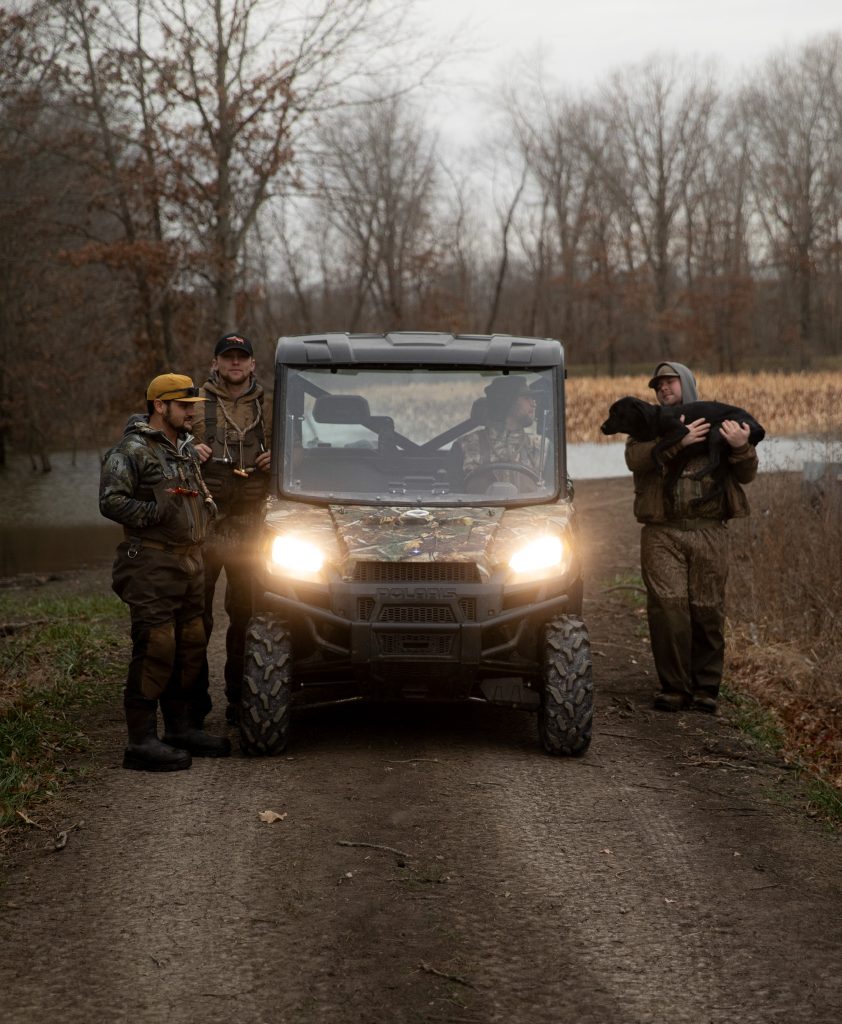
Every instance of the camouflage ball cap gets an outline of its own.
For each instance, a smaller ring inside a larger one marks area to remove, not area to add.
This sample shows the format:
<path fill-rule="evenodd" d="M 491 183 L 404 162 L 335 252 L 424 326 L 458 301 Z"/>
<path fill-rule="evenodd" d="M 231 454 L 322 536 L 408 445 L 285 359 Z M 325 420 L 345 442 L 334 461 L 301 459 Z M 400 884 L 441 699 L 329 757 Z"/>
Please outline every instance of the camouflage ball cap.
<path fill-rule="evenodd" d="M 198 402 L 207 400 L 199 395 L 199 390 L 189 376 L 172 373 L 156 376 L 148 386 L 146 395 L 147 401 L 159 400 L 166 401 Z"/>

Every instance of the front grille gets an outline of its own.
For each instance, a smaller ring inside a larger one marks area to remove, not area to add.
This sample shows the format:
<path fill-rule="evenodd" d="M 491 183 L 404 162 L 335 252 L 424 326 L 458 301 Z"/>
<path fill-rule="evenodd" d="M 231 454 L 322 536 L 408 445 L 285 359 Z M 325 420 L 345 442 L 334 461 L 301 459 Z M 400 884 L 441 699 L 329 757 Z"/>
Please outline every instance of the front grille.
<path fill-rule="evenodd" d="M 452 609 L 446 605 L 384 605 L 378 617 L 380 622 L 401 623 L 451 623 L 457 621 Z"/>
<path fill-rule="evenodd" d="M 472 562 L 384 562 L 362 561 L 356 563 L 353 577 L 355 581 L 374 583 L 440 583 L 444 582 L 463 583 L 481 582 L 478 567 Z"/>
<path fill-rule="evenodd" d="M 472 622 L 477 621 L 477 607 L 475 598 L 461 598 L 458 603 L 461 615 L 465 621 Z"/>
<path fill-rule="evenodd" d="M 399 633 L 376 633 L 377 641 L 380 653 L 385 656 L 445 656 L 451 653 L 454 639 L 452 635 L 425 635 L 414 633 Z"/>
<path fill-rule="evenodd" d="M 370 621 L 375 606 L 375 602 L 374 598 L 368 597 L 358 598 L 357 605 L 357 620 Z"/>

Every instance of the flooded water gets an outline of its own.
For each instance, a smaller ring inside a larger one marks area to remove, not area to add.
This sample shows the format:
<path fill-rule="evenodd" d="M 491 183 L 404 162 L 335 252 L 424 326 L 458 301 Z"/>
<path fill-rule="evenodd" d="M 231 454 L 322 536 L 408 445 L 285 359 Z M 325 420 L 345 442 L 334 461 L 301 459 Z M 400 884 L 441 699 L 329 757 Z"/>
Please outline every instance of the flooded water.
<path fill-rule="evenodd" d="M 107 563 L 122 535 L 120 527 L 102 518 L 98 508 L 100 453 L 87 451 L 77 453 L 75 458 L 68 452 L 51 454 L 53 470 L 48 473 L 33 471 L 27 458 L 12 455 L 5 467 L 0 467 L 0 576 L 8 576 L 23 572 L 47 572 Z"/>
<path fill-rule="evenodd" d="M 842 462 L 842 443 L 809 438 L 770 438 L 763 441 L 758 448 L 760 471 L 802 471 L 806 463 Z M 568 449 L 568 471 L 573 481 L 624 476 L 630 474 L 624 462 L 624 443 L 583 443 L 570 445 Z"/>
<path fill-rule="evenodd" d="M 19 573 L 55 571 L 108 563 L 121 536 L 121 528 L 101 518 L 98 508 L 100 453 L 88 451 L 75 454 L 57 453 L 52 456 L 53 471 L 46 474 L 31 469 L 28 459 L 12 455 L 6 467 L 0 468 L 0 577 Z M 761 471 L 781 470 L 804 471 L 805 464 L 842 462 L 842 443 L 835 444 L 804 438 L 775 438 L 764 441 L 759 449 Z M 627 476 L 622 443 L 598 444 L 572 444 L 568 450 L 568 469 L 573 481 Z"/>

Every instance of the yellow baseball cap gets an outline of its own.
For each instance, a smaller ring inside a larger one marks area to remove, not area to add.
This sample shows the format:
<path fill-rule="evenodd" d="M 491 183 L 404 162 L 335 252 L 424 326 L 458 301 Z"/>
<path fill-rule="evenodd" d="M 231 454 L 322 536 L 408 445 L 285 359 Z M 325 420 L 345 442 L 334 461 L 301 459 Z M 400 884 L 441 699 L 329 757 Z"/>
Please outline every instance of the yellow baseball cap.
<path fill-rule="evenodd" d="M 166 401 L 172 400 L 188 402 L 196 402 L 205 401 L 205 398 L 199 396 L 199 388 L 195 387 L 191 378 L 187 376 L 173 373 L 156 376 L 148 386 L 146 395 L 147 401 L 159 400 Z"/>

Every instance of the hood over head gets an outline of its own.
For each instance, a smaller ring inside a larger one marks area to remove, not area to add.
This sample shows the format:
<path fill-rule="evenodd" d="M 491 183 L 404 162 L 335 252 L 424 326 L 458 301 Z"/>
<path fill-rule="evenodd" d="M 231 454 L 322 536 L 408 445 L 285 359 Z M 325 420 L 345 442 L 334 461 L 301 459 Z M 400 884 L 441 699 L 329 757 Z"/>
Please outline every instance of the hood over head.
<path fill-rule="evenodd" d="M 682 403 L 696 402 L 699 398 L 696 381 L 692 372 L 686 365 L 672 361 L 663 361 L 658 364 L 648 384 L 648 388 L 656 388 L 658 377 L 678 377 L 681 383 L 682 391 Z"/>

